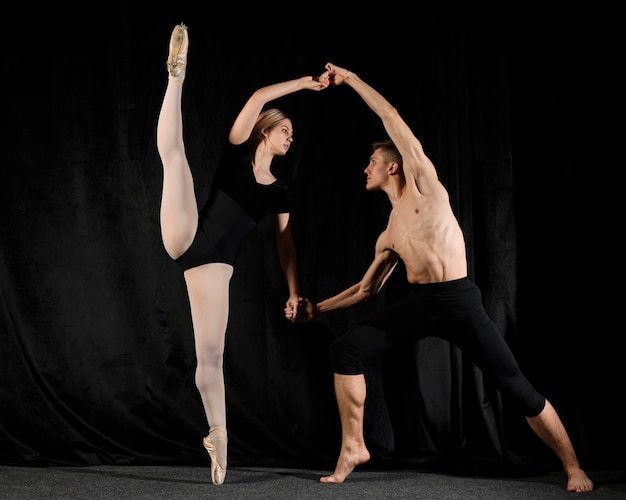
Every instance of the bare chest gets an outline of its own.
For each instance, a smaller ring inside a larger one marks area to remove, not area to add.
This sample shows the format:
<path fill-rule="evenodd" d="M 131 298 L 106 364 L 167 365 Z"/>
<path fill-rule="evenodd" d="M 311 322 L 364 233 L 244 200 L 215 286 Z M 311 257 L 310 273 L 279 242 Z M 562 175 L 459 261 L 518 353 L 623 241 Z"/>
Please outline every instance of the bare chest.
<path fill-rule="evenodd" d="M 416 242 L 427 239 L 429 232 L 432 231 L 434 222 L 428 212 L 428 206 L 425 204 L 420 204 L 413 202 L 400 205 L 394 208 L 390 215 L 385 233 L 385 246 L 393 250 L 397 253 L 402 256 L 404 252 L 413 247 Z"/>

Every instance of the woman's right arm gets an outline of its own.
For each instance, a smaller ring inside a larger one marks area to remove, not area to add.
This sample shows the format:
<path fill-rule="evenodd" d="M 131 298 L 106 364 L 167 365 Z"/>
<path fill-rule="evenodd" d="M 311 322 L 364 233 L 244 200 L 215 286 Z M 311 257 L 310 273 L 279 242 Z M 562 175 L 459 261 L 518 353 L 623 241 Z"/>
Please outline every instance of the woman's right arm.
<path fill-rule="evenodd" d="M 328 87 L 329 83 L 327 77 L 315 78 L 311 76 L 305 76 L 297 79 L 287 81 L 270 85 L 259 89 L 254 92 L 245 104 L 234 122 L 229 134 L 229 142 L 236 145 L 241 144 L 249 138 L 256 121 L 264 106 L 269 102 L 289 94 L 305 89 L 319 91 Z"/>

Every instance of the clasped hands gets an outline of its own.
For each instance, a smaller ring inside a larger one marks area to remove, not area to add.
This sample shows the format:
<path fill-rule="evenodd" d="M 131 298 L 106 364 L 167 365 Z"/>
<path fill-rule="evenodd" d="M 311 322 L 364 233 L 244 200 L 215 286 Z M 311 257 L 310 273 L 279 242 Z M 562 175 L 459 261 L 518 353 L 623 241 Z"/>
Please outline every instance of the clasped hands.
<path fill-rule="evenodd" d="M 318 82 L 320 85 L 314 89 L 319 90 L 326 88 L 330 85 L 339 85 L 343 84 L 345 79 L 350 75 L 349 71 L 343 68 L 341 68 L 331 63 L 327 63 L 325 66 L 326 70 L 325 72 L 318 76 L 313 76 L 311 81 Z"/>
<path fill-rule="evenodd" d="M 320 314 L 316 304 L 304 297 L 299 297 L 295 303 L 293 301 L 289 301 L 284 309 L 285 317 L 292 322 L 306 322 L 312 320 Z"/>

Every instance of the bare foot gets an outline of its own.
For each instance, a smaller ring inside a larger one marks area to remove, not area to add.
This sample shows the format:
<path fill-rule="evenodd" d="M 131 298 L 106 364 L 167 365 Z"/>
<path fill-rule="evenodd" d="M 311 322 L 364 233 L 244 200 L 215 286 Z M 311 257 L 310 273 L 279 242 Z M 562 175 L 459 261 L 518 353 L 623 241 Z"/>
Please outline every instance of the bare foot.
<path fill-rule="evenodd" d="M 367 462 L 370 458 L 370 454 L 366 448 L 363 448 L 353 453 L 342 450 L 339 457 L 334 473 L 331 475 L 320 478 L 320 482 L 325 483 L 333 483 L 338 484 L 343 483 L 346 478 L 357 466 Z"/>
<path fill-rule="evenodd" d="M 594 487 L 593 483 L 583 470 L 579 470 L 568 475 L 567 492 L 587 492 L 592 491 Z"/>

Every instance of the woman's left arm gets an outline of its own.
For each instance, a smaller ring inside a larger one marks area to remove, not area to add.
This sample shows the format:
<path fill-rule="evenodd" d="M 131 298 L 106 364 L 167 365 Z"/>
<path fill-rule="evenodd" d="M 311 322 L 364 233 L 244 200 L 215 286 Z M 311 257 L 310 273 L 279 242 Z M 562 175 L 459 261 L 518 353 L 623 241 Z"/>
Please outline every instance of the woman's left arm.
<path fill-rule="evenodd" d="M 287 308 L 291 308 L 296 314 L 298 305 L 300 301 L 300 289 L 298 275 L 298 270 L 295 246 L 293 240 L 289 213 L 280 213 L 273 216 L 276 230 L 276 242 L 279 259 L 286 279 L 289 291 L 289 298 L 287 301 Z"/>

